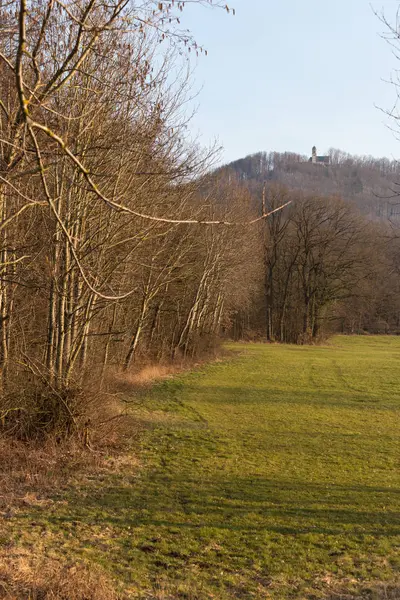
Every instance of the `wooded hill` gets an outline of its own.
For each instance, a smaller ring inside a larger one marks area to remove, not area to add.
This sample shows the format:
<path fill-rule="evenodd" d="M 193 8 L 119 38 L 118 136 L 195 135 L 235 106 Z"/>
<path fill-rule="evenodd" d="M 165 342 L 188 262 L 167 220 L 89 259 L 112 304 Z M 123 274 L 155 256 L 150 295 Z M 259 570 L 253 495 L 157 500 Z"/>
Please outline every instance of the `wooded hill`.
<path fill-rule="evenodd" d="M 356 206 L 362 214 L 374 220 L 400 220 L 400 201 L 398 195 L 400 191 L 400 162 L 386 158 L 374 158 L 370 156 L 354 156 L 336 149 L 330 149 L 328 153 L 329 165 L 312 164 L 307 156 L 294 153 L 260 152 L 232 162 L 224 167 L 235 172 L 241 181 L 250 183 L 267 181 L 280 183 L 291 189 L 327 196 L 338 196 Z"/>
<path fill-rule="evenodd" d="M 249 193 L 255 212 L 278 210 L 263 223 L 253 259 L 259 262 L 260 276 L 255 286 L 256 291 L 247 310 L 235 313 L 233 337 L 265 335 L 271 341 L 302 343 L 318 339 L 332 331 L 367 333 L 398 333 L 400 329 L 400 295 L 399 246 L 400 206 L 399 196 L 400 166 L 395 160 L 354 157 L 337 150 L 331 150 L 327 156 L 318 157 L 314 148 L 314 162 L 305 156 L 288 153 L 258 153 L 236 161 L 219 169 L 218 173 Z"/>

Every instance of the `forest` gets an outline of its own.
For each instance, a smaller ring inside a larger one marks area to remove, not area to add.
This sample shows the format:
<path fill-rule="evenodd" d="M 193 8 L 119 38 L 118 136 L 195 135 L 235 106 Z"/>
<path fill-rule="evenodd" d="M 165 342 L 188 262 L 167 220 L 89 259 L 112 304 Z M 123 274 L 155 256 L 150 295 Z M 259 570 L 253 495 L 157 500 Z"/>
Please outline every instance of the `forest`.
<path fill-rule="evenodd" d="M 224 167 L 221 171 L 237 180 L 249 191 L 259 211 L 264 203 L 268 211 L 289 203 L 283 210 L 273 213 L 262 225 L 256 244 L 260 271 L 255 286 L 255 293 L 247 309 L 238 311 L 233 320 L 233 334 L 236 340 L 244 336 L 291 343 L 304 343 L 322 340 L 333 333 L 356 333 L 399 334 L 399 223 L 397 215 L 396 162 L 370 160 L 347 156 L 345 164 L 339 165 L 332 161 L 328 167 L 312 165 L 290 153 L 253 155 Z M 360 173 L 360 190 L 357 196 L 346 193 L 350 171 Z M 373 184 L 383 178 L 383 164 L 387 170 L 384 189 L 379 194 Z M 296 181 L 289 187 L 291 177 Z"/>

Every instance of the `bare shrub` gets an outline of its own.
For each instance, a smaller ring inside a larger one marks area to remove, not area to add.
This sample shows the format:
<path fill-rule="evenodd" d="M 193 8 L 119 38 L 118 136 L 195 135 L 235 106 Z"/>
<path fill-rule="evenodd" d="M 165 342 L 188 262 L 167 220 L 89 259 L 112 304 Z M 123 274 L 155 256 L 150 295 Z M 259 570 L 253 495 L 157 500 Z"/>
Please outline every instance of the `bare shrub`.
<path fill-rule="evenodd" d="M 28 376 L 21 376 L 9 386 L 0 398 L 0 432 L 21 441 L 45 442 L 51 436 L 57 444 L 73 439 L 82 445 L 90 448 L 93 443 L 100 445 L 115 443 L 119 429 L 123 428 L 125 413 L 124 406 L 117 395 L 101 391 L 99 383 L 94 377 L 81 384 L 72 382 L 70 387 L 56 388 L 46 377 Z"/>

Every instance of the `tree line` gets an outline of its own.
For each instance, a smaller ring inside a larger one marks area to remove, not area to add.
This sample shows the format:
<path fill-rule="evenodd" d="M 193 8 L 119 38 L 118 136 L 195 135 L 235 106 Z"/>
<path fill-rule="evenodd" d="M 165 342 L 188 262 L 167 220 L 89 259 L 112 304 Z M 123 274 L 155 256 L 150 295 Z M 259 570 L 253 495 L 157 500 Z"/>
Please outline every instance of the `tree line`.
<path fill-rule="evenodd" d="M 45 433 L 57 427 L 79 428 L 80 412 L 74 409 L 74 393 L 89 377 L 101 387 L 110 369 L 130 370 L 139 357 L 157 361 L 197 355 L 211 347 L 227 314 L 245 301 L 251 271 L 244 267 L 248 253 L 247 221 L 257 219 L 247 191 L 205 175 L 213 161 L 214 150 L 203 150 L 187 137 L 187 119 L 183 110 L 188 92 L 185 61 L 179 62 L 181 54 L 204 51 L 179 24 L 185 2 L 75 0 L 67 1 L 12 0 L 0 6 L 0 414 L 2 427 L 10 427 L 23 437 L 33 432 Z"/>
<path fill-rule="evenodd" d="M 258 184 L 253 181 L 250 185 L 256 204 L 261 193 L 268 208 L 291 202 L 285 209 L 274 214 L 262 224 L 256 248 L 259 265 L 262 274 L 248 311 L 238 311 L 231 330 L 235 338 L 264 336 L 267 340 L 292 343 L 308 343 L 318 341 L 335 332 L 348 333 L 400 333 L 400 279 L 399 260 L 400 242 L 397 229 L 390 224 L 374 221 L 364 216 L 350 203 L 336 197 L 328 197 L 294 191 L 275 183 Z"/>

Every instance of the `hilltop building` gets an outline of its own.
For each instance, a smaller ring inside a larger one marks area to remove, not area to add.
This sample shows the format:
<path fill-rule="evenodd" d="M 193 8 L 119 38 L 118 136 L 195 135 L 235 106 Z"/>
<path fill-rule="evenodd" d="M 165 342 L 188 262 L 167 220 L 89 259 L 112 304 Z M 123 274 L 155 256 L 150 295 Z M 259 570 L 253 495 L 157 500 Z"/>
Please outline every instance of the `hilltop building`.
<path fill-rule="evenodd" d="M 330 157 L 328 156 L 318 156 L 316 147 L 315 145 L 312 149 L 312 155 L 309 159 L 309 163 L 316 164 L 324 166 L 329 166 L 330 164 Z"/>

